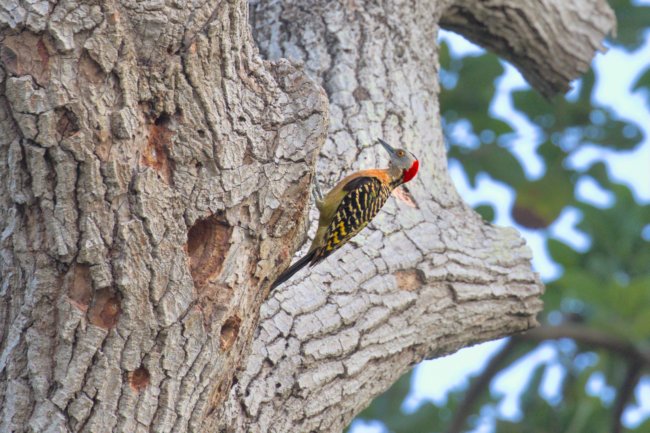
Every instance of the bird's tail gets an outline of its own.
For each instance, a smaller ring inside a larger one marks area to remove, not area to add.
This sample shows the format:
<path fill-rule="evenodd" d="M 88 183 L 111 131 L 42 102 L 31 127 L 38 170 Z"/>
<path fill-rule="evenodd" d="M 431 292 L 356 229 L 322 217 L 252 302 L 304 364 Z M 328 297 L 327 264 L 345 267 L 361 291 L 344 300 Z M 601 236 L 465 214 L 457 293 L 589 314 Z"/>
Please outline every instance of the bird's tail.
<path fill-rule="evenodd" d="M 316 254 L 316 250 L 314 250 L 309 252 L 288 268 L 281 274 L 278 277 L 271 286 L 270 290 L 274 289 L 281 284 L 285 282 L 306 265 L 310 263 L 314 258 Z"/>

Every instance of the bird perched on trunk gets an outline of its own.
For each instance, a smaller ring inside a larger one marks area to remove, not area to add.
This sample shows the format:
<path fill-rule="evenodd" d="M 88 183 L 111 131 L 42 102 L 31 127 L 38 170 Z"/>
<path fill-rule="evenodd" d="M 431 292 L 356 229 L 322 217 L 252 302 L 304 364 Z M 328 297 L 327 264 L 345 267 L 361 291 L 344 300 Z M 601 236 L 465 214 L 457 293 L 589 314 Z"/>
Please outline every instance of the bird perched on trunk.
<path fill-rule="evenodd" d="M 379 142 L 390 155 L 389 169 L 372 169 L 360 171 L 344 178 L 323 198 L 318 199 L 316 204 L 320 214 L 318 228 L 316 235 L 307 254 L 292 265 L 279 276 L 272 285 L 271 290 L 286 281 L 307 264 L 311 266 L 318 263 L 342 246 L 360 231 L 367 226 L 383 206 L 394 188 L 413 179 L 419 170 L 419 162 L 412 153 L 402 149 L 395 149 L 380 138 Z"/>

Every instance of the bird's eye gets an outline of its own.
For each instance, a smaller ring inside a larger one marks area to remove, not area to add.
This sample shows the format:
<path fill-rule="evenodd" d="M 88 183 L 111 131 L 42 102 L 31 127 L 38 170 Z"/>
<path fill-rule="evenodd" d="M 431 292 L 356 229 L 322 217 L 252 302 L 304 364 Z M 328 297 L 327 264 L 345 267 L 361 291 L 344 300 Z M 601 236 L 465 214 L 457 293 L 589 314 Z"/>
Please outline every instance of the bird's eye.
<path fill-rule="evenodd" d="M 402 150 L 401 150 L 397 151 L 398 158 L 399 157 L 403 157 L 404 155 L 404 151 Z"/>

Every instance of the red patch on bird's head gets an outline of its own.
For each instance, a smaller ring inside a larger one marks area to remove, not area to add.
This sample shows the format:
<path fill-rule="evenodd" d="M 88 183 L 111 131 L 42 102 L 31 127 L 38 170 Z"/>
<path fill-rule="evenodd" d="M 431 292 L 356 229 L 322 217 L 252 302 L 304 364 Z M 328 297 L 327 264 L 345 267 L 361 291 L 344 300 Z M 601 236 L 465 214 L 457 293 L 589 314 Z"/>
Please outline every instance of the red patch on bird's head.
<path fill-rule="evenodd" d="M 405 183 L 413 179 L 416 175 L 419 169 L 419 161 L 415 160 L 409 169 L 405 170 L 404 169 L 403 178 L 403 183 Z"/>

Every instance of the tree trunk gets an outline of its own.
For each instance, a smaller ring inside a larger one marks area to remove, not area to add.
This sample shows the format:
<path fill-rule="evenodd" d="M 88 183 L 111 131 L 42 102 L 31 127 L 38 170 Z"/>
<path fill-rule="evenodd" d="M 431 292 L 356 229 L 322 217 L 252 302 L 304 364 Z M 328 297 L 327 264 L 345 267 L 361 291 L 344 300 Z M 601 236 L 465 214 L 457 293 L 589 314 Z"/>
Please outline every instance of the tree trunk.
<path fill-rule="evenodd" d="M 534 325 L 542 286 L 530 267 L 530 253 L 516 231 L 487 225 L 461 201 L 449 180 L 439 122 L 436 33 L 439 20 L 509 57 L 545 94 L 561 89 L 585 67 L 614 20 L 611 12 L 601 0 L 547 0 L 536 5 L 505 1 L 449 2 L 291 1 L 253 4 L 252 25 L 266 62 L 260 59 L 248 25 L 248 5 L 241 1 L 110 1 L 95 3 L 64 1 L 5 2 L 0 8 L 0 227 L 0 432 L 183 432 L 187 431 L 278 432 L 340 431 L 359 410 L 415 362 L 482 341 L 522 331 Z M 309 194 L 316 161 L 319 182 L 328 186 L 351 171 L 385 163 L 373 141 L 380 136 L 419 155 L 422 170 L 353 243 L 268 296 L 269 284 L 290 261 L 315 216 Z M 581 49 L 568 49 L 556 63 L 547 59 L 568 39 Z"/>

